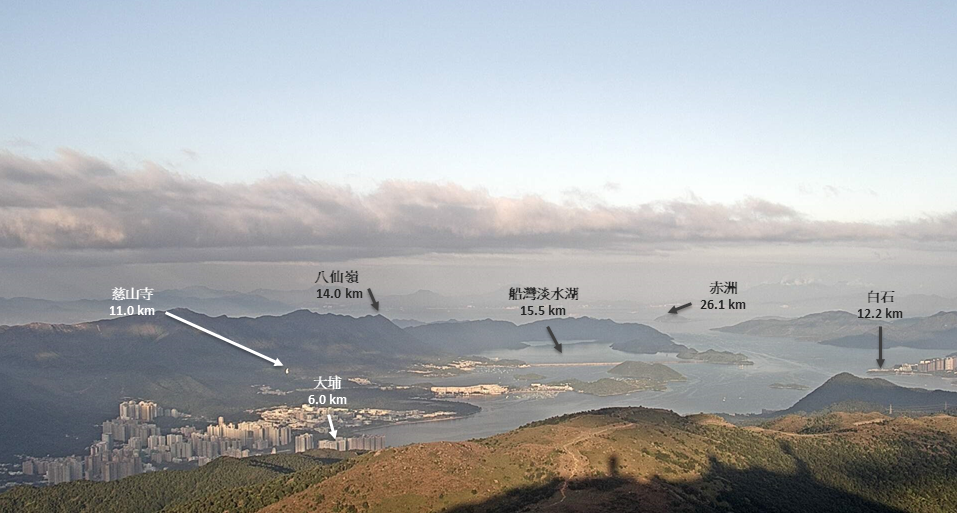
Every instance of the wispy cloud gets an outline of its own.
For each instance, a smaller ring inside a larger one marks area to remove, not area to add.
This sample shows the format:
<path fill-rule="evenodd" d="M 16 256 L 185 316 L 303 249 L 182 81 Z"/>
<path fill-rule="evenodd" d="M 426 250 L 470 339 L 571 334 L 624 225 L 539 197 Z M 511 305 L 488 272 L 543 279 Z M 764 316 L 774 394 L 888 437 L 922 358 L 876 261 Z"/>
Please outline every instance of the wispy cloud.
<path fill-rule="evenodd" d="M 803 183 L 798 186 L 798 190 L 800 194 L 808 196 L 822 196 L 828 198 L 836 198 L 841 196 L 854 195 L 866 195 L 875 197 L 878 196 L 877 192 L 870 188 L 854 188 L 845 186 L 825 185 L 819 187 L 807 183 Z"/>
<path fill-rule="evenodd" d="M 388 181 L 370 193 L 359 193 L 348 187 L 288 176 L 271 177 L 251 183 L 220 184 L 180 174 L 148 162 L 134 170 L 121 170 L 100 159 L 70 150 L 60 150 L 54 160 L 35 159 L 0 151 L 0 248 L 44 250 L 154 250 L 166 254 L 177 250 L 198 259 L 205 249 L 212 253 L 241 247 L 253 257 L 264 248 L 286 249 L 315 247 L 379 255 L 402 255 L 419 252 L 559 248 L 607 250 L 625 248 L 638 243 L 792 242 L 957 241 L 957 213 L 885 225 L 812 220 L 787 206 L 753 197 L 733 204 L 710 203 L 695 199 L 656 202 L 626 207 L 607 206 L 598 201 L 551 202 L 534 195 L 517 198 L 494 197 L 484 189 L 468 189 L 452 184 Z"/>
<path fill-rule="evenodd" d="M 28 149 L 37 149 L 40 147 L 38 145 L 31 141 L 21 137 L 14 137 L 4 142 L 5 145 L 11 148 Z"/>

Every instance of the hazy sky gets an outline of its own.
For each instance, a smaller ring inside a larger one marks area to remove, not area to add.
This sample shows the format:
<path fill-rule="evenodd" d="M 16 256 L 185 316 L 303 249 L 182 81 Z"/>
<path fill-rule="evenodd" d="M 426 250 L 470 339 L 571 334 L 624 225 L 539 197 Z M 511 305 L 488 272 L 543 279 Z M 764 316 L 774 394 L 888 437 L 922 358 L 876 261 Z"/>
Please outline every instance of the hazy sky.
<path fill-rule="evenodd" d="M 461 255 L 499 255 L 498 267 L 516 253 L 586 252 L 607 264 L 625 255 L 735 246 L 737 262 L 763 262 L 782 245 L 814 246 L 813 253 L 841 259 L 902 256 L 917 269 L 950 260 L 957 232 L 953 192 L 957 187 L 957 9 L 953 2 L 637 3 L 544 2 L 367 2 L 7 3 L 0 8 L 0 256 L 7 288 L 0 296 L 21 294 L 45 275 L 44 295 L 63 290 L 76 268 L 86 277 L 164 273 L 170 282 L 188 283 L 230 272 L 229 264 L 284 265 L 282 284 L 295 283 L 288 265 L 361 259 L 371 265 L 458 266 Z M 767 277 L 803 274 L 785 265 Z M 77 296 L 97 286 L 70 284 Z M 417 260 L 433 254 L 446 255 L 440 263 Z M 395 287 L 416 289 L 421 277 Z M 513 266 L 533 272 L 528 259 Z"/>
<path fill-rule="evenodd" d="M 731 202 L 749 195 L 787 204 L 815 218 L 844 220 L 883 219 L 951 210 L 957 177 L 957 6 L 951 2 L 807 2 L 783 3 L 585 2 L 307 2 L 81 2 L 7 2 L 0 17 L 1 102 L 0 142 L 39 157 L 63 146 L 130 166 L 147 159 L 213 181 L 249 180 L 284 172 L 368 189 L 384 179 L 445 180 L 505 195 L 536 193 L 557 201 L 567 192 L 597 193 L 615 204 L 641 203 L 693 194 L 708 201 Z"/>

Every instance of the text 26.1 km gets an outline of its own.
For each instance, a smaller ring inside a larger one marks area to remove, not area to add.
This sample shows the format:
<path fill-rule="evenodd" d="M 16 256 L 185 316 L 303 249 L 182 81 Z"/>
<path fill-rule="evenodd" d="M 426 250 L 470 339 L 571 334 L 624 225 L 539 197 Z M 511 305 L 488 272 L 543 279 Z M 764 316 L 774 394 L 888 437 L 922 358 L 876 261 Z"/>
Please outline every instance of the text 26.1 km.
<path fill-rule="evenodd" d="M 723 300 L 701 300 L 701 309 L 712 310 L 722 310 L 726 309 L 731 310 L 742 310 L 746 308 L 746 303 L 743 301 L 734 301 L 721 299 Z"/>

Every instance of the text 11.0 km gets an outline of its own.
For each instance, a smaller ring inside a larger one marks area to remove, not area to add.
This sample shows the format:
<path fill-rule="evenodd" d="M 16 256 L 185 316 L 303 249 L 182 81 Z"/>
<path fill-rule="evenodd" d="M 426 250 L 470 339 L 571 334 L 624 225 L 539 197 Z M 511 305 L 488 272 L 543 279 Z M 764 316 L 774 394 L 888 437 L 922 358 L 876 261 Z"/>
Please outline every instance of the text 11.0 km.
<path fill-rule="evenodd" d="M 114 316 L 135 315 L 155 315 L 155 308 L 149 307 L 143 307 L 139 305 L 134 306 L 110 306 L 110 315 Z"/>

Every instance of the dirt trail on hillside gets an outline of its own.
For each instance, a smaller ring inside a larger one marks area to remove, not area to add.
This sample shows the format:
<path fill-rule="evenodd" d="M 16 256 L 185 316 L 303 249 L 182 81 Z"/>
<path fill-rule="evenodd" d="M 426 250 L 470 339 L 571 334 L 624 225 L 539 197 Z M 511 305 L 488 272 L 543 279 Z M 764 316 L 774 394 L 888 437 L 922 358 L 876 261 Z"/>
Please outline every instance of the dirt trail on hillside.
<path fill-rule="evenodd" d="M 565 498 L 569 480 L 577 476 L 585 470 L 588 466 L 588 459 L 577 450 L 574 446 L 584 441 L 604 434 L 610 432 L 633 426 L 635 424 L 627 423 L 622 424 L 616 424 L 599 429 L 591 429 L 584 433 L 568 441 L 561 446 L 561 453 L 570 460 L 570 465 L 566 466 L 567 475 L 560 489 L 561 497 L 560 504 Z"/>

